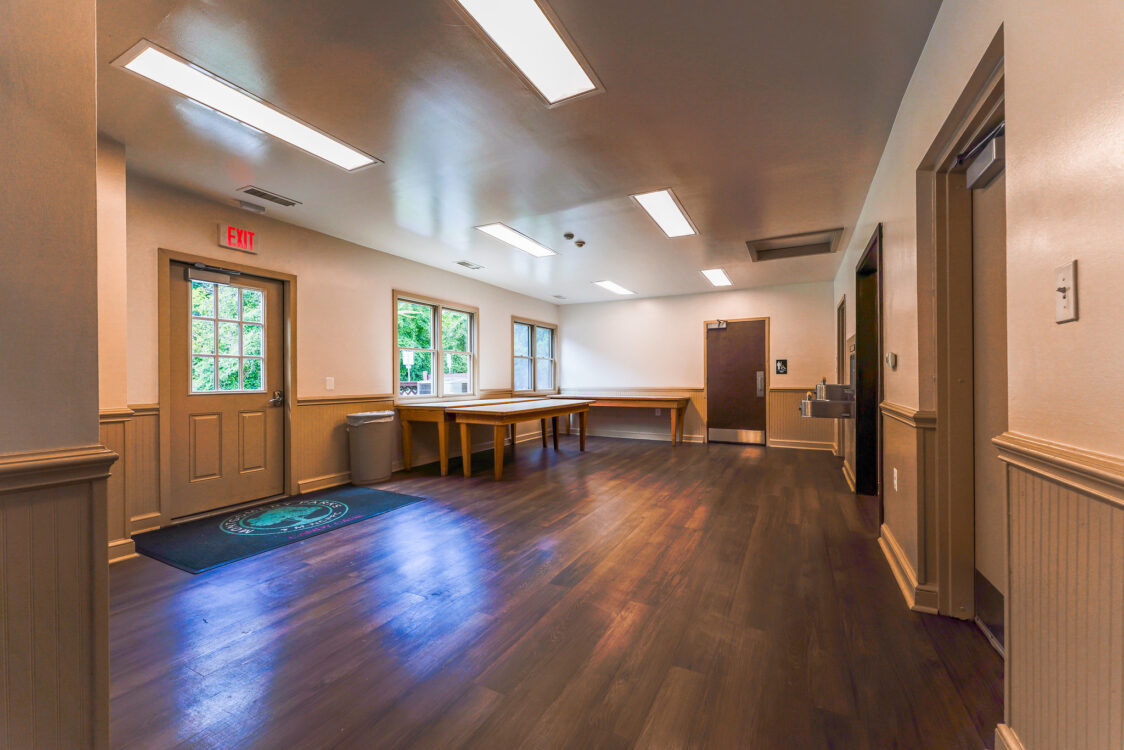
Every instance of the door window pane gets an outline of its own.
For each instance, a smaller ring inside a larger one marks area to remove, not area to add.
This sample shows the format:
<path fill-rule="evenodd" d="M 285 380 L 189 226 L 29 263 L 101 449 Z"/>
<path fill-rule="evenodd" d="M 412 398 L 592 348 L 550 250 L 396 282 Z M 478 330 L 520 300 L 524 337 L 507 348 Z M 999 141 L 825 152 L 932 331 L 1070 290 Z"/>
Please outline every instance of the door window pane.
<path fill-rule="evenodd" d="M 191 295 L 192 315 L 202 317 L 214 317 L 215 312 L 214 289 L 214 284 L 209 282 L 195 281 L 191 281 Z"/>
<path fill-rule="evenodd" d="M 240 316 L 240 311 L 239 288 L 223 284 L 218 285 L 218 317 L 222 319 L 234 320 L 238 320 Z"/>
<path fill-rule="evenodd" d="M 398 346 L 416 349 L 430 349 L 433 343 L 433 306 L 399 300 L 397 313 L 398 335 Z"/>
<path fill-rule="evenodd" d="M 263 353 L 263 327 L 259 325 L 244 325 L 242 329 L 242 354 L 249 356 L 261 356 Z"/>
<path fill-rule="evenodd" d="M 531 346 L 530 332 L 531 326 L 523 323 L 514 323 L 514 356 L 531 356 L 530 346 Z"/>
<path fill-rule="evenodd" d="M 215 390 L 215 359 L 212 357 L 197 357 L 192 357 L 192 371 L 191 375 L 193 392 L 209 392 Z"/>
<path fill-rule="evenodd" d="M 262 290 L 242 288 L 242 320 L 250 322 L 264 322 L 264 303 Z"/>
<path fill-rule="evenodd" d="M 434 395 L 433 366 L 433 352 L 421 352 L 401 349 L 399 365 L 399 395 Z"/>
<path fill-rule="evenodd" d="M 220 391 L 234 391 L 239 390 L 240 380 L 240 375 L 239 358 L 235 357 L 218 357 L 218 386 Z"/>
<path fill-rule="evenodd" d="M 550 358 L 553 356 L 552 347 L 552 337 L 553 331 L 548 328 L 540 327 L 536 326 L 536 347 L 535 356 L 539 358 Z"/>
<path fill-rule="evenodd" d="M 513 387 L 515 391 L 525 391 L 532 390 L 532 360 L 528 358 L 517 357 L 514 362 L 514 385 Z"/>
<path fill-rule="evenodd" d="M 243 390 L 262 390 L 262 367 L 263 361 L 260 359 L 254 359 L 248 358 L 243 360 Z"/>
<path fill-rule="evenodd" d="M 553 389 L 554 385 L 553 380 L 553 360 L 545 359 L 536 359 L 536 390 L 542 390 Z"/>
<path fill-rule="evenodd" d="M 445 309 L 441 309 L 441 318 L 442 349 L 467 353 L 470 349 L 471 335 L 471 315 L 468 313 Z"/>
<path fill-rule="evenodd" d="M 215 325 L 213 321 L 209 320 L 192 320 L 192 352 L 198 354 L 215 354 Z"/>
<path fill-rule="evenodd" d="M 471 378 L 470 355 L 445 353 L 444 358 L 444 374 L 443 389 L 445 394 L 466 394 L 471 392 Z"/>
<path fill-rule="evenodd" d="M 235 355 L 240 354 L 240 326 L 236 323 L 220 322 L 218 325 L 218 354 Z"/>

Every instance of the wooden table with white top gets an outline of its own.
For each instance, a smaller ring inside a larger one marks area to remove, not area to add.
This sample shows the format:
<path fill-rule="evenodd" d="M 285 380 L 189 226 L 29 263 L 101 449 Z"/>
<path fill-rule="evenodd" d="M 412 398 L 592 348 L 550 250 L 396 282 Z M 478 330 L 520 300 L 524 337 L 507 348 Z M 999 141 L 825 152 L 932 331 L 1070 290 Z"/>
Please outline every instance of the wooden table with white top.
<path fill-rule="evenodd" d="M 454 401 L 438 401 L 414 403 L 404 403 L 397 406 L 402 429 L 403 451 L 403 462 L 405 470 L 409 471 L 412 467 L 412 442 L 413 422 L 436 423 L 438 436 L 440 469 L 441 476 L 446 476 L 448 472 L 449 446 L 449 425 L 454 422 L 454 418 L 447 410 L 454 407 L 489 405 L 539 400 L 536 396 L 527 398 L 482 399 Z"/>
<path fill-rule="evenodd" d="M 685 414 L 690 398 L 685 396 L 680 397 L 672 396 L 611 396 L 579 395 L 564 394 L 549 397 L 553 399 L 584 399 L 592 400 L 592 406 L 609 407 L 650 408 L 654 409 L 665 408 L 669 410 L 671 423 L 671 433 L 673 446 L 683 442 L 683 431 L 685 420 Z"/>
<path fill-rule="evenodd" d="M 568 418 L 572 414 L 579 414 L 579 446 L 581 451 L 585 451 L 586 419 L 589 408 L 593 401 L 584 399 L 538 399 L 538 400 L 485 405 L 476 405 L 451 408 L 447 410 L 460 426 L 463 468 L 466 477 L 471 476 L 471 443 L 469 437 L 469 429 L 472 424 L 489 425 L 493 427 L 494 466 L 494 479 L 502 479 L 505 434 L 508 426 L 512 426 L 520 422 L 540 420 L 543 444 L 546 448 L 547 419 L 552 419 L 554 449 L 558 450 L 558 418 L 564 416 Z"/>

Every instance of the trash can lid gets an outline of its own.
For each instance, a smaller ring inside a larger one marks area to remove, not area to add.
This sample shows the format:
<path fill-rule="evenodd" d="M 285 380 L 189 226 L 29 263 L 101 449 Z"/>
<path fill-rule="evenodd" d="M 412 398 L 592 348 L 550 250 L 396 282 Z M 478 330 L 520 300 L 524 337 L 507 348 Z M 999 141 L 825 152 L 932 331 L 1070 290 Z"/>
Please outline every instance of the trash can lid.
<path fill-rule="evenodd" d="M 395 414 L 394 410 L 384 410 L 350 414 L 347 417 L 348 424 L 355 426 L 375 422 L 384 422 L 393 421 Z"/>

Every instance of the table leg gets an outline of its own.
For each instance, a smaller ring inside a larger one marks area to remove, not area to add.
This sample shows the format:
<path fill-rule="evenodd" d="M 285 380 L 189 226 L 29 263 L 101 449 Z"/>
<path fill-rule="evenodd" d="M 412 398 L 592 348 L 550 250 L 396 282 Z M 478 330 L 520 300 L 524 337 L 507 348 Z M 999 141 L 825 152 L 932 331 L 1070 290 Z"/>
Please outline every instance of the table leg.
<path fill-rule="evenodd" d="M 471 477 L 471 447 L 470 426 L 466 423 L 460 423 L 460 435 L 463 471 L 465 477 Z"/>
<path fill-rule="evenodd" d="M 673 446 L 677 444 L 678 433 L 679 429 L 679 412 L 678 408 L 670 408 L 671 426 L 671 434 Z"/>
<path fill-rule="evenodd" d="M 411 471 L 412 432 L 412 426 L 410 420 L 402 420 L 401 425 L 402 429 L 403 451 L 403 463 L 405 471 Z"/>
<path fill-rule="evenodd" d="M 679 443 L 682 444 L 683 443 L 684 435 L 686 412 L 686 407 L 679 410 Z"/>
<path fill-rule="evenodd" d="M 580 451 L 585 451 L 586 447 L 586 438 L 587 416 L 588 412 L 584 411 L 579 413 L 579 441 Z"/>
<path fill-rule="evenodd" d="M 505 436 L 507 430 L 505 425 L 495 425 L 493 438 L 494 446 L 494 478 L 499 481 L 502 478 Z"/>
<path fill-rule="evenodd" d="M 571 415 L 565 415 L 565 433 L 567 436 L 571 434 L 572 425 L 571 424 Z"/>
<path fill-rule="evenodd" d="M 541 437 L 543 449 L 547 447 L 547 422 L 546 418 L 540 419 L 541 427 Z M 555 425 L 557 425 L 557 418 L 555 418 Z"/>
<path fill-rule="evenodd" d="M 449 436 L 448 423 L 444 419 L 437 423 L 438 431 L 440 470 L 441 476 L 447 476 L 448 472 L 449 446 Z"/>
<path fill-rule="evenodd" d="M 552 421 L 553 447 L 556 452 L 558 450 L 559 416 L 553 416 Z M 544 447 L 546 447 L 545 438 L 545 431 L 544 434 Z M 545 418 L 544 421 L 544 431 L 545 429 Z"/>
<path fill-rule="evenodd" d="M 512 447 L 512 457 L 514 461 L 516 457 L 516 424 L 514 423 L 509 426 L 511 449 Z"/>

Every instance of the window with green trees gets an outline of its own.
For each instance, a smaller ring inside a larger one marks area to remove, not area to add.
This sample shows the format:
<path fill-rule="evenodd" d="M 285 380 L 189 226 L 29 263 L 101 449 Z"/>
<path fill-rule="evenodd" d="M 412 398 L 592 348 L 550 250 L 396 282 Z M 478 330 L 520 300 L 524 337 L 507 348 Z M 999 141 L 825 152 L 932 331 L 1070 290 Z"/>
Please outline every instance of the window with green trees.
<path fill-rule="evenodd" d="M 513 392 L 533 392 L 552 391 L 555 387 L 556 356 L 555 347 L 556 330 L 554 326 L 527 321 L 513 320 Z"/>
<path fill-rule="evenodd" d="M 476 312 L 470 309 L 448 306 L 439 302 L 396 295 L 396 358 L 398 369 L 397 393 L 400 397 L 469 395 L 475 393 L 474 372 Z"/>
<path fill-rule="evenodd" d="M 191 393 L 229 392 L 259 392 L 266 390 L 265 373 L 264 298 L 262 290 L 194 279 L 191 283 Z"/>

